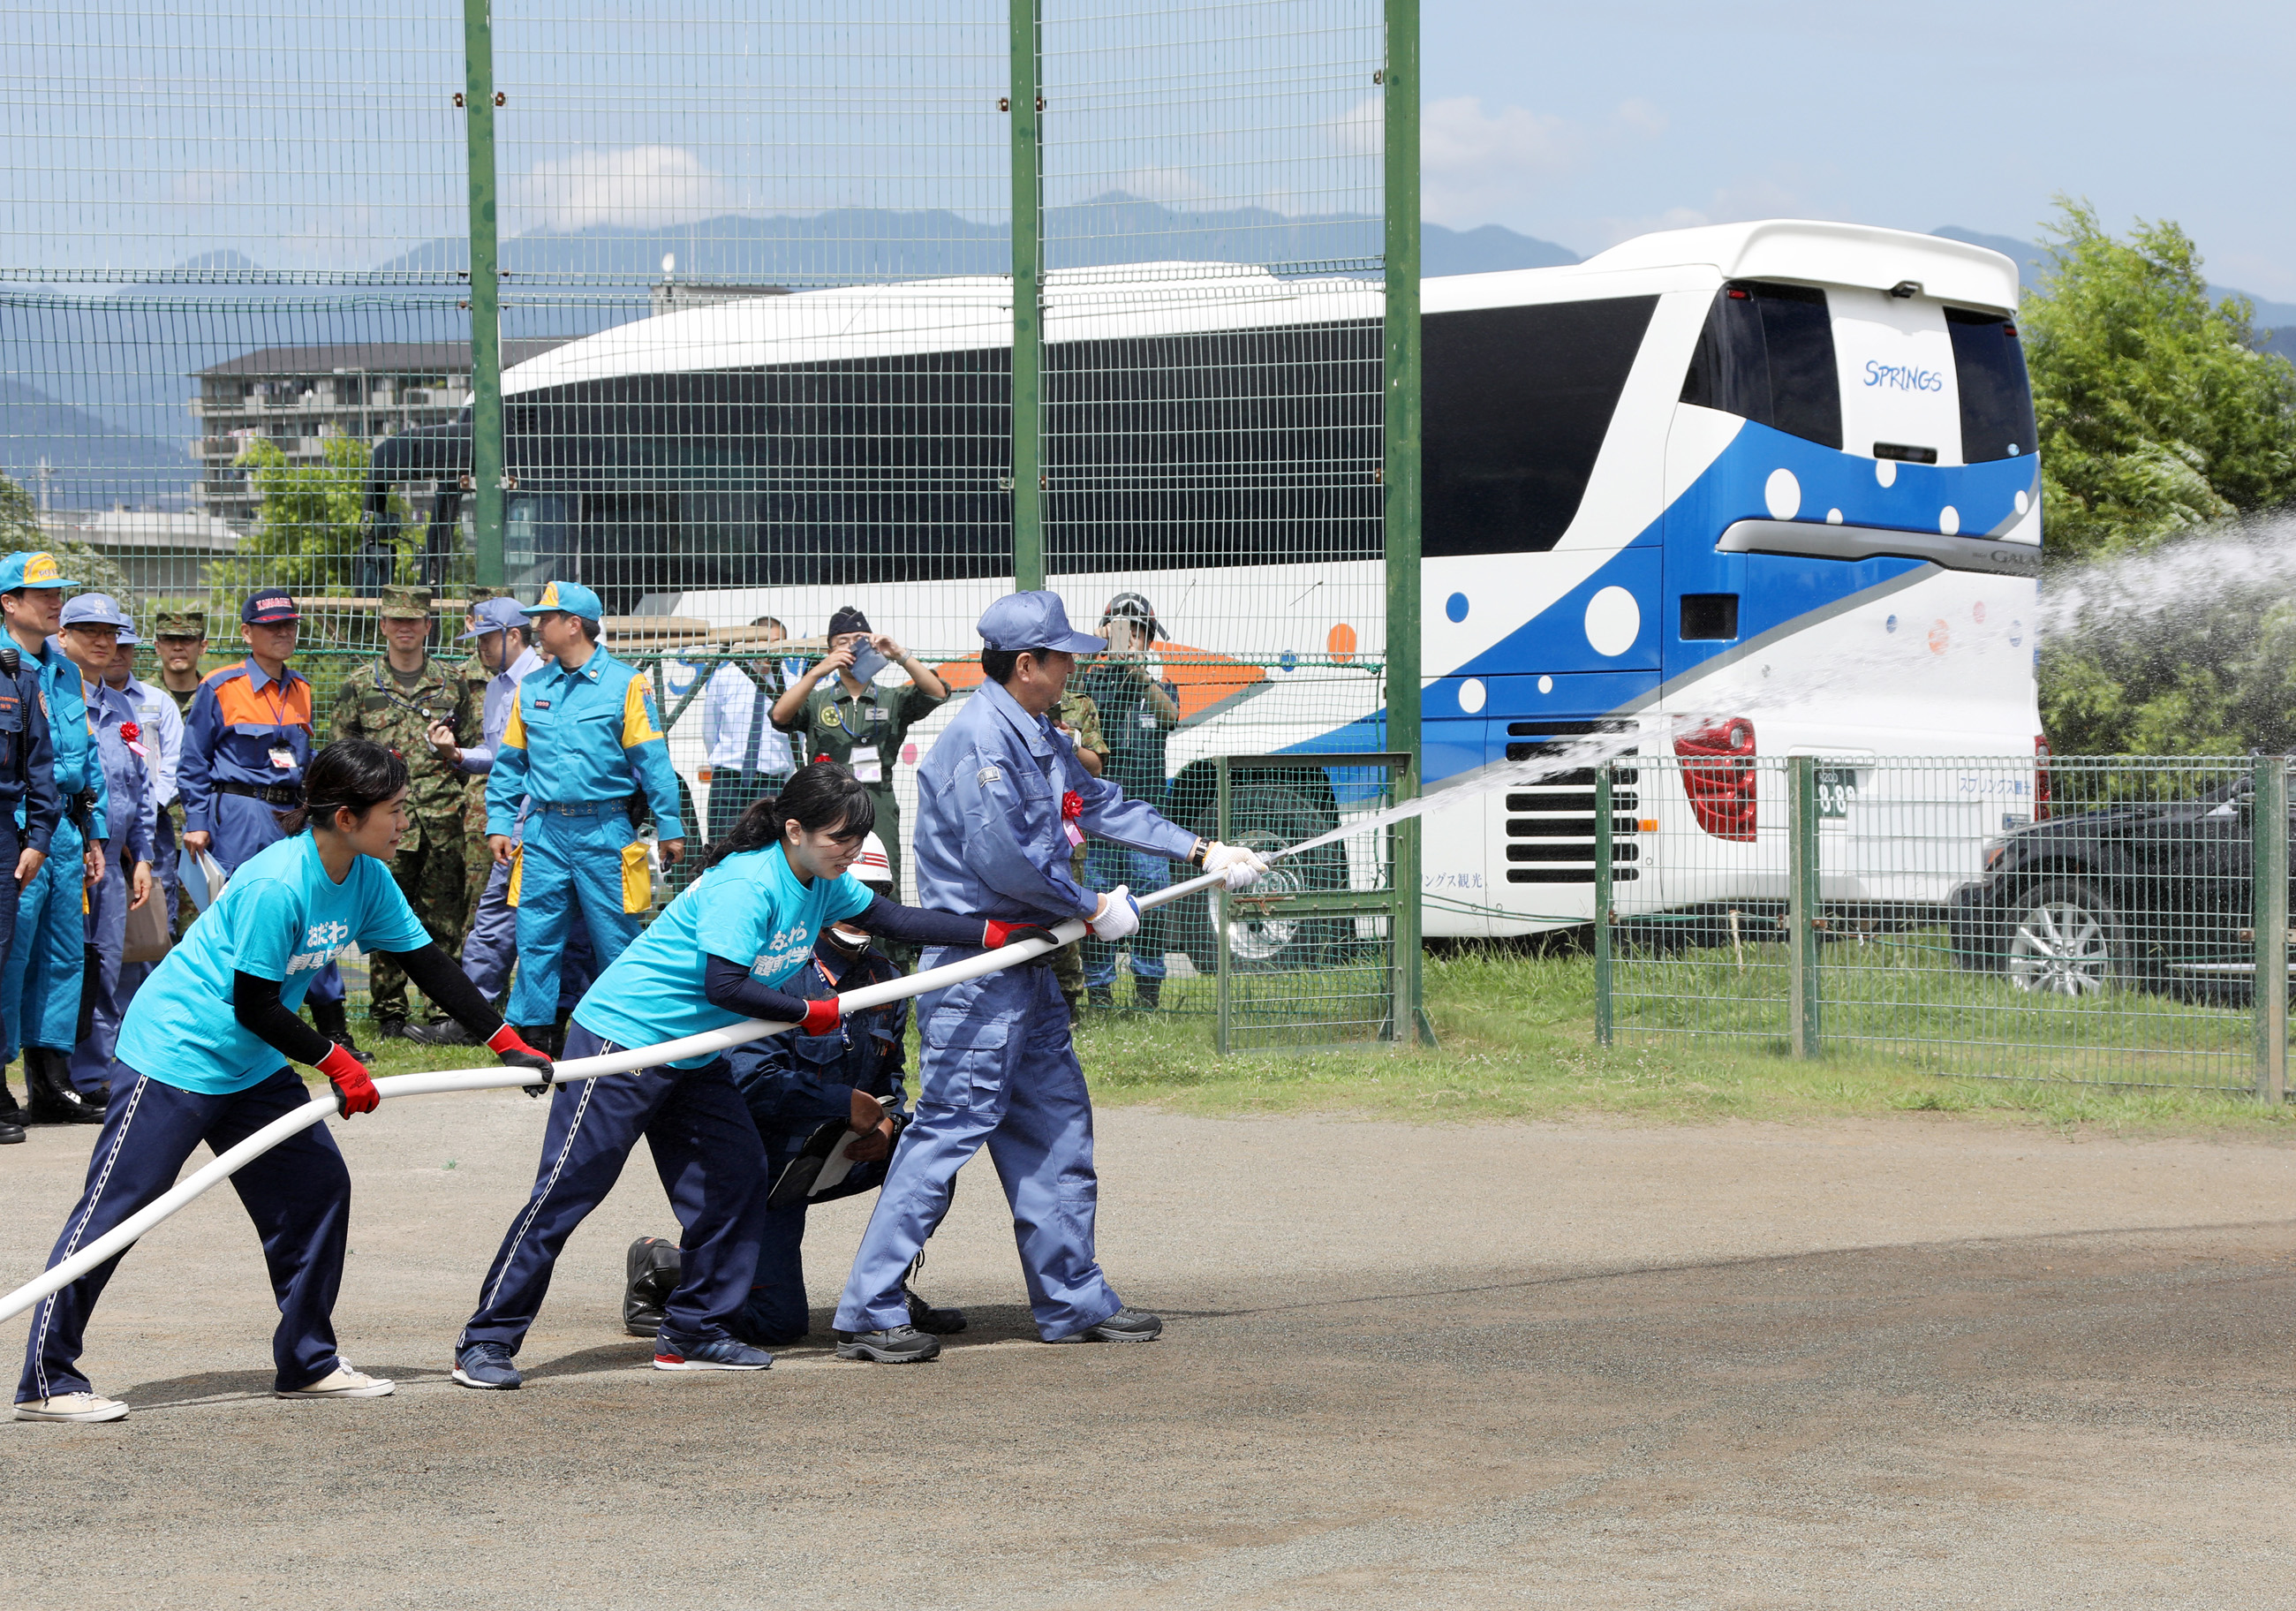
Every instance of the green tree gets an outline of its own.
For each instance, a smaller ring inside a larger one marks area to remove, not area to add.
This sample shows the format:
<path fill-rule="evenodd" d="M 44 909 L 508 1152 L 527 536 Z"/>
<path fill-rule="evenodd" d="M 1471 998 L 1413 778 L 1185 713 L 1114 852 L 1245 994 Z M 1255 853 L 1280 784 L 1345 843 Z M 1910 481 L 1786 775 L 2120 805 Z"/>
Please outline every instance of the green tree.
<path fill-rule="evenodd" d="M 2040 690 L 2045 726 L 2061 753 L 2220 753 L 2296 741 L 2288 651 L 2296 645 L 2296 603 L 2277 555 L 2287 549 L 2286 522 L 2259 518 L 2296 496 L 2296 367 L 2253 349 L 2252 310 L 2243 299 L 2210 301 L 2196 246 L 2175 224 L 2139 222 L 2126 241 L 2112 236 L 2087 204 L 2061 199 L 2051 275 L 2021 312 L 2038 426 L 2047 547 Z"/>
<path fill-rule="evenodd" d="M 81 585 L 75 591 L 102 591 L 125 603 L 128 594 L 124 575 L 115 565 L 83 544 L 62 539 L 42 525 L 35 498 L 21 484 L 0 472 L 0 553 L 47 551 L 55 555 L 65 574 Z"/>
<path fill-rule="evenodd" d="M 324 438 L 319 464 L 293 464 L 277 444 L 261 437 L 250 442 L 234 462 L 247 470 L 259 500 L 255 530 L 241 558 L 215 568 L 218 596 L 234 596 L 253 587 L 278 586 L 302 596 L 355 592 L 366 474 L 372 455 L 369 444 L 357 438 L 336 435 Z"/>

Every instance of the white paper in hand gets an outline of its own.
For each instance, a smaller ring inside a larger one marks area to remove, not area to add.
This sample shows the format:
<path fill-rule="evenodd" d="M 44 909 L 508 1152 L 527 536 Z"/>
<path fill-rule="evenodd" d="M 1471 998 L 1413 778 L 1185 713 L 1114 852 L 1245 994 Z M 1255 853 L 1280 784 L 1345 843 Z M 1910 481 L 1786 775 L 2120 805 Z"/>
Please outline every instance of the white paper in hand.
<path fill-rule="evenodd" d="M 824 1161 L 819 1173 L 808 1193 L 808 1197 L 817 1196 L 840 1184 L 854 1166 L 851 1150 L 863 1138 L 862 1133 L 849 1130 Z"/>
<path fill-rule="evenodd" d="M 179 863 L 181 880 L 197 911 L 204 912 L 223 892 L 228 876 L 209 851 L 202 851 Z"/>

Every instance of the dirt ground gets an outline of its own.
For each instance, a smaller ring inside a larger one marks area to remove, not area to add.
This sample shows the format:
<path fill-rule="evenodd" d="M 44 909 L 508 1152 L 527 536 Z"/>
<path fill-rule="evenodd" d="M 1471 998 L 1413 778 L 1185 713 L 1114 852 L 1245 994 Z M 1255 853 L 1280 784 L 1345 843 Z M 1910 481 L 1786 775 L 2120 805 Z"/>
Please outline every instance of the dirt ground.
<path fill-rule="evenodd" d="M 1124 1108 L 1102 1114 L 1103 1259 L 1126 1298 L 1168 1318 L 1157 1344 L 1042 1346 L 1029 1330 L 1000 1198 L 985 1158 L 969 1169 L 920 1285 L 975 1319 L 937 1365 L 840 1365 L 819 1344 L 789 1350 L 765 1376 L 664 1376 L 616 1323 L 623 1245 L 671 1224 L 644 1158 L 570 1248 L 513 1394 L 474 1394 L 448 1382 L 451 1339 L 534 1163 L 543 1109 L 512 1095 L 423 1100 L 340 1128 L 359 1192 L 340 1329 L 350 1358 L 401 1383 L 393 1399 L 324 1406 L 268 1398 L 270 1311 L 253 1237 L 227 1191 L 211 1195 L 131 1255 L 97 1315 L 87 1362 L 99 1386 L 136 1407 L 110 1427 L 0 1425 L 0 1462 L 19 1523 L 0 1577 L 8 1607 L 948 1607 L 1456 1605 L 1622 1607 L 2267 1606 L 2296 1603 L 2290 1300 L 2296 1285 L 2296 1153 L 2267 1144 L 2079 1139 L 1946 1119 L 1710 1128 L 1203 1121 Z M 49 1129 L 0 1155 L 11 1186 L 0 1268 L 11 1283 L 35 1270 L 79 1182 L 87 1134 Z M 866 1200 L 824 1210 L 813 1232 L 815 1321 L 823 1335 Z"/>

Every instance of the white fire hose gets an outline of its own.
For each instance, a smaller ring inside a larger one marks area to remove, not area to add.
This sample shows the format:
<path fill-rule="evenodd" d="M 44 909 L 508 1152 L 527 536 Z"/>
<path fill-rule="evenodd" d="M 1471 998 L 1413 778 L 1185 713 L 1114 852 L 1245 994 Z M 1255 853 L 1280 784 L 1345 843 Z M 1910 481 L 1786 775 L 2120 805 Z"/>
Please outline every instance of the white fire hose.
<path fill-rule="evenodd" d="M 270 1149 L 340 1111 L 332 1089 L 250 1136 L 108 1232 L 0 1301 L 0 1322 L 13 1318 L 123 1251 L 156 1226 Z M 752 1020 L 647 1048 L 554 1064 L 554 1082 L 564 1085 L 726 1050 L 796 1027 L 791 1023 Z M 839 996 L 840 1010 L 848 1015 L 929 992 L 1043 957 L 1060 948 L 1052 941 L 1033 939 Z M 496 1066 L 392 1076 L 373 1081 L 380 1097 L 388 1098 L 526 1087 L 537 1081 L 532 1070 Z M 1138 898 L 1138 906 L 1146 910 L 1222 883 L 1225 875 L 1213 872 Z M 1073 918 L 1051 928 L 1062 945 L 1085 937 L 1086 923 Z"/>

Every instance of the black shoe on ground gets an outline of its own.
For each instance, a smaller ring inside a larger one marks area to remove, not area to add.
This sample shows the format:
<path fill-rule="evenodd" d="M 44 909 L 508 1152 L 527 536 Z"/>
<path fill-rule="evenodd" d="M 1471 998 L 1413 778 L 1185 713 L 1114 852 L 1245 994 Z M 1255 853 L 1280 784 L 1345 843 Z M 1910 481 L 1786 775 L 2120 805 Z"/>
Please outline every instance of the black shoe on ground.
<path fill-rule="evenodd" d="M 25 1114 L 17 1102 L 4 1077 L 0 1077 L 0 1122 L 20 1125 L 25 1122 Z"/>
<path fill-rule="evenodd" d="M 1112 985 L 1097 985 L 1089 987 L 1086 995 L 1086 1004 L 1090 1008 L 1099 1011 L 1113 1011 L 1116 1007 Z"/>
<path fill-rule="evenodd" d="M 378 1040 L 400 1039 L 413 1039 L 411 1027 L 407 1021 L 399 1019 L 379 1019 L 373 1021 L 373 1032 Z"/>
<path fill-rule="evenodd" d="M 939 1338 L 904 1324 L 882 1330 L 859 1333 L 836 1331 L 838 1359 L 887 1363 L 924 1362 L 935 1359 L 942 1349 Z"/>
<path fill-rule="evenodd" d="M 106 1103 L 85 1097 L 70 1085 L 66 1054 L 45 1048 L 25 1048 L 24 1056 L 29 1100 L 24 1110 L 26 1122 L 37 1124 L 61 1123 L 102 1123 Z"/>
<path fill-rule="evenodd" d="M 26 1140 L 26 1132 L 20 1124 L 6 1121 L 0 1121 L 0 1146 L 21 1143 Z"/>
<path fill-rule="evenodd" d="M 652 1338 L 663 1325 L 666 1302 L 682 1280 L 682 1252 L 676 1242 L 647 1236 L 633 1241 L 626 1254 L 626 1291 L 621 1311 L 626 1330 L 632 1335 Z"/>
<path fill-rule="evenodd" d="M 1136 978 L 1132 1007 L 1135 1011 L 1152 1012 L 1160 1009 L 1161 979 Z"/>
<path fill-rule="evenodd" d="M 368 1059 L 369 1054 L 357 1045 L 351 1037 L 345 1004 L 341 1002 L 313 1002 L 308 1003 L 314 1026 L 318 1032 L 339 1045 L 363 1062 Z"/>
<path fill-rule="evenodd" d="M 938 1308 L 932 1305 L 905 1281 L 901 1289 L 907 1303 L 911 1326 L 914 1329 L 937 1336 L 960 1334 L 967 1328 L 968 1322 L 963 1310 L 955 1308 Z"/>
<path fill-rule="evenodd" d="M 407 1025 L 405 1035 L 411 1042 L 435 1047 L 465 1047 L 478 1044 L 474 1037 L 460 1024 L 450 1019 L 437 1023 Z"/>
<path fill-rule="evenodd" d="M 1160 1334 L 1162 1323 L 1158 1316 L 1126 1307 L 1106 1319 L 1077 1334 L 1085 1341 L 1136 1342 L 1152 1340 Z"/>

